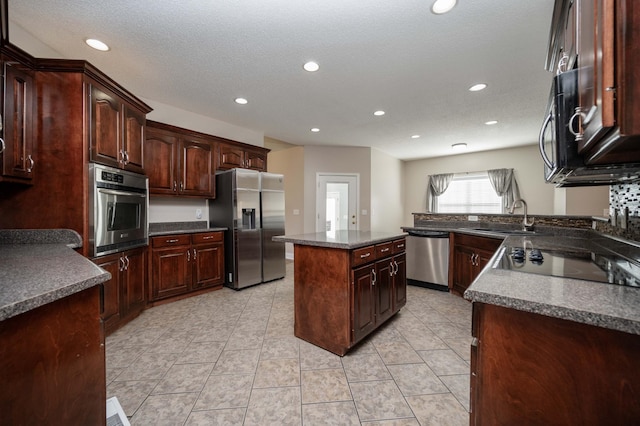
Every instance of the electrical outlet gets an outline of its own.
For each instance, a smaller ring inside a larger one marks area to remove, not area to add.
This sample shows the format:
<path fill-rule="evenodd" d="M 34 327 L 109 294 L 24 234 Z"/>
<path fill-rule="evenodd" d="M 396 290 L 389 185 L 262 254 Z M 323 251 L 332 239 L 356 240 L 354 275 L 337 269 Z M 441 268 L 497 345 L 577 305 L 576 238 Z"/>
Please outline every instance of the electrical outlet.
<path fill-rule="evenodd" d="M 196 219 L 202 219 L 202 210 L 200 209 L 196 209 L 195 216 L 196 214 Z"/>
<path fill-rule="evenodd" d="M 478 219 L 479 219 L 477 215 L 469 215 L 468 218 L 469 221 L 478 221 Z"/>

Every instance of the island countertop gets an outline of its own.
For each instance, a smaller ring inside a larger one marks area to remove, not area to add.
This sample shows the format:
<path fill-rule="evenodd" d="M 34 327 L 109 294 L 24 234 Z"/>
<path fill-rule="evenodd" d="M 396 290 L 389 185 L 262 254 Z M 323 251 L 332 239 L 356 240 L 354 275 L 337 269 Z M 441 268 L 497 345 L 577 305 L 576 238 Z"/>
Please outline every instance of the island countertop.
<path fill-rule="evenodd" d="M 293 235 L 286 235 L 273 237 L 274 241 L 286 242 L 301 245 L 331 248 L 346 249 L 353 249 L 400 238 L 404 238 L 407 234 L 402 232 L 382 232 L 360 231 L 337 231 L 335 232 L 324 232 Z"/>
<path fill-rule="evenodd" d="M 97 285 L 111 278 L 110 274 L 86 258 L 71 249 L 82 244 L 56 239 L 55 233 L 44 231 L 32 231 L 16 232 L 17 237 L 4 238 L 9 231 L 0 234 L 0 246 L 0 321 L 10 318 Z"/>

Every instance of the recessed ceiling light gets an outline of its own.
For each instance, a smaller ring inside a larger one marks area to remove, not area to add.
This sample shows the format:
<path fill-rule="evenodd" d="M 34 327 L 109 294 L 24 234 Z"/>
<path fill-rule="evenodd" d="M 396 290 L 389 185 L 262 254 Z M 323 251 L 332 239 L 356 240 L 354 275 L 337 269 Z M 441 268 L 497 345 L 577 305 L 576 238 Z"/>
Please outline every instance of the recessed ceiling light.
<path fill-rule="evenodd" d="M 95 49 L 101 51 L 106 51 L 110 50 L 110 49 L 108 45 L 101 41 L 96 39 L 89 38 L 85 40 L 86 44 Z"/>
<path fill-rule="evenodd" d="M 385 115 L 385 111 L 379 110 L 372 113 L 376 116 L 381 116 Z"/>
<path fill-rule="evenodd" d="M 458 143 L 451 145 L 451 147 L 454 150 L 459 151 L 463 151 L 467 149 L 467 144 L 465 143 Z"/>
<path fill-rule="evenodd" d="M 414 139 L 420 138 L 420 135 L 415 134 L 417 135 L 412 135 L 411 138 Z"/>
<path fill-rule="evenodd" d="M 494 120 L 489 121 L 485 122 L 486 125 L 494 125 L 498 123 L 498 121 Z"/>
<path fill-rule="evenodd" d="M 248 103 L 248 100 L 244 98 L 239 97 L 235 99 L 235 102 L 239 104 L 244 105 Z"/>
<path fill-rule="evenodd" d="M 316 62 L 310 61 L 306 63 L 303 66 L 304 69 L 309 72 L 314 72 L 318 70 L 319 70 L 319 66 Z"/>
<path fill-rule="evenodd" d="M 311 128 L 310 131 L 316 133 L 320 131 L 320 129 L 318 128 Z"/>
<path fill-rule="evenodd" d="M 457 0 L 436 0 L 433 4 L 431 8 L 432 13 L 439 15 L 439 14 L 443 14 L 448 12 L 456 6 Z"/>
<path fill-rule="evenodd" d="M 471 91 L 479 91 L 485 89 L 487 86 L 487 84 L 481 83 L 471 86 L 468 90 Z"/>

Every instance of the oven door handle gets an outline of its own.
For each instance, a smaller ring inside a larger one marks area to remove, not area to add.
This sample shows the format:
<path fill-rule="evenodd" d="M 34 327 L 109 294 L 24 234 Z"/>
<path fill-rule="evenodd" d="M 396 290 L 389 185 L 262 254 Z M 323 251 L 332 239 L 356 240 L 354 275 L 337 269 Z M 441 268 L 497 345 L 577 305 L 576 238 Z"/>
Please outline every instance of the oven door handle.
<path fill-rule="evenodd" d="M 124 191 L 115 190 L 102 188 L 98 188 L 98 192 L 107 194 L 112 195 L 131 196 L 143 198 L 147 198 L 145 197 L 148 195 L 139 193 Z"/>

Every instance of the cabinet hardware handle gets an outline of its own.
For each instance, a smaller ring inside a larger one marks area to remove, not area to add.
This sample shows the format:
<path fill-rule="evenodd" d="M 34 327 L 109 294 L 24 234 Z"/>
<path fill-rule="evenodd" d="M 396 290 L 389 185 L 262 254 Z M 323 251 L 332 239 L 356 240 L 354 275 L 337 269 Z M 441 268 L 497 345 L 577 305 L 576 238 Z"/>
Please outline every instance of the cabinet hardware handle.
<path fill-rule="evenodd" d="M 124 161 L 124 165 L 127 165 L 129 162 L 129 156 L 127 151 L 123 150 Z"/>
<path fill-rule="evenodd" d="M 383 253 L 384 253 L 390 250 L 389 248 L 385 248 L 380 251 Z"/>
<path fill-rule="evenodd" d="M 405 244 L 399 244 L 398 243 L 397 248 L 404 248 L 405 246 Z"/>
<path fill-rule="evenodd" d="M 369 257 L 371 254 L 370 252 L 362 255 L 360 255 L 360 257 L 361 259 Z"/>
<path fill-rule="evenodd" d="M 397 262 L 397 261 L 394 260 L 395 270 L 394 275 L 398 275 L 397 274 L 399 270 L 399 266 Z"/>
<path fill-rule="evenodd" d="M 177 183 L 174 179 L 173 184 L 173 191 L 176 192 L 177 192 Z"/>
<path fill-rule="evenodd" d="M 568 129 L 575 137 L 576 141 L 581 141 L 585 135 L 581 132 L 576 132 L 574 129 L 574 121 L 576 117 L 580 117 L 581 121 L 586 124 L 587 120 L 585 113 L 581 111 L 580 107 L 576 107 L 575 112 L 571 117 L 569 121 L 568 128 Z"/>
<path fill-rule="evenodd" d="M 473 338 L 472 339 L 471 346 L 474 347 L 478 347 L 478 339 L 479 338 L 475 337 Z"/>
<path fill-rule="evenodd" d="M 126 262 L 125 264 L 125 268 L 123 269 L 127 270 L 129 269 L 130 263 L 130 258 L 129 260 L 128 256 L 124 256 L 125 262 Z"/>
<path fill-rule="evenodd" d="M 1 137 L 0 140 L 0 154 L 2 154 L 5 150 L 6 146 L 5 142 Z"/>
<path fill-rule="evenodd" d="M 201 239 L 206 240 L 214 238 L 214 236 L 205 236 Z"/>
<path fill-rule="evenodd" d="M 197 252 L 195 248 L 193 250 L 193 256 L 194 262 L 197 258 Z"/>
<path fill-rule="evenodd" d="M 393 261 L 390 261 L 390 275 L 391 277 L 394 276 L 395 272 L 394 268 Z"/>
<path fill-rule="evenodd" d="M 184 190 L 184 183 L 182 182 L 180 182 L 180 192 L 183 192 Z"/>
<path fill-rule="evenodd" d="M 190 250 L 187 250 L 187 261 L 190 262 L 190 252 L 191 254 Z"/>
<path fill-rule="evenodd" d="M 174 243 L 179 241 L 179 239 L 170 239 L 165 241 L 167 242 L 165 243 Z"/>
<path fill-rule="evenodd" d="M 125 262 L 123 257 L 120 257 L 119 260 L 119 270 L 120 272 L 124 271 L 125 266 Z"/>
<path fill-rule="evenodd" d="M 376 273 L 374 269 L 371 270 L 372 276 L 372 286 L 375 286 L 377 279 Z"/>
<path fill-rule="evenodd" d="M 29 156 L 28 154 L 27 160 L 29 163 L 29 165 L 26 170 L 29 173 L 31 173 L 35 164 L 35 162 L 30 154 Z"/>

